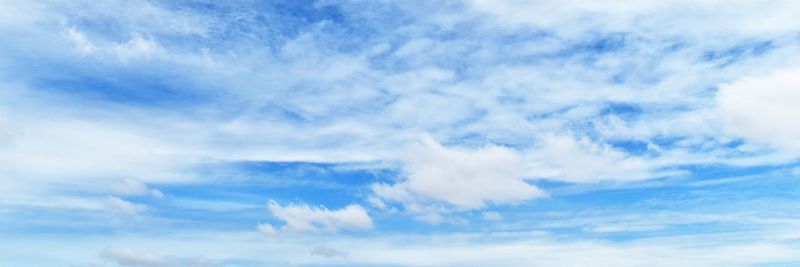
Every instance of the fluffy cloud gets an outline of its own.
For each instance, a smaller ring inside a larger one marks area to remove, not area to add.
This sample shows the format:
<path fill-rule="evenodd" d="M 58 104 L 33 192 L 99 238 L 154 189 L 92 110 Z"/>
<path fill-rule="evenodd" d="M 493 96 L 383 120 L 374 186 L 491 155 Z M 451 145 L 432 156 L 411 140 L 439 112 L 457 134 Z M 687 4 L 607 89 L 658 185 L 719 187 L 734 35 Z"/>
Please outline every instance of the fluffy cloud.
<path fill-rule="evenodd" d="M 511 149 L 492 145 L 474 150 L 462 150 L 446 148 L 431 138 L 426 136 L 421 144 L 410 150 L 404 158 L 404 170 L 405 176 L 403 180 L 393 185 L 379 184 L 374 185 L 373 189 L 377 195 L 385 199 L 402 202 L 409 204 L 413 202 L 430 200 L 448 203 L 456 208 L 465 210 L 482 208 L 488 203 L 513 203 L 544 196 L 543 192 L 535 186 L 524 181 L 525 165 L 520 155 Z"/>
<path fill-rule="evenodd" d="M 800 154 L 796 152 L 800 147 L 800 124 L 797 119 L 800 114 L 800 69 L 787 69 L 763 76 L 745 77 L 724 85 L 720 87 L 715 99 L 719 113 L 725 124 L 726 130 L 734 135 L 756 143 L 770 146 L 778 151 L 792 152 L 795 156 Z"/>
<path fill-rule="evenodd" d="M 353 204 L 337 210 L 330 210 L 324 207 L 312 207 L 305 204 L 292 204 L 284 206 L 272 200 L 268 204 L 268 209 L 273 216 L 285 223 L 280 229 L 281 231 L 296 232 L 337 232 L 341 230 L 367 230 L 373 228 L 373 223 L 371 218 L 363 207 Z M 266 225 L 259 225 L 258 230 L 266 234 L 272 234 L 276 232 L 273 226 Z"/>

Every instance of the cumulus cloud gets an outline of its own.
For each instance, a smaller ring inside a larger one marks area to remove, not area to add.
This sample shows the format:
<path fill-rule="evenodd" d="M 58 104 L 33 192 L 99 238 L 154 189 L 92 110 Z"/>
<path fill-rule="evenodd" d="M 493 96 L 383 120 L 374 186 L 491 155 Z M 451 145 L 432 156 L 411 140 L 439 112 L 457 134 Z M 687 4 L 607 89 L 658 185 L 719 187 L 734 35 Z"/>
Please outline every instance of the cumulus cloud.
<path fill-rule="evenodd" d="M 726 130 L 731 134 L 759 144 L 766 145 L 780 151 L 791 152 L 795 156 L 800 155 L 797 151 L 800 147 L 800 123 L 797 122 L 800 111 L 800 68 L 781 70 L 768 75 L 761 76 L 745 77 L 726 84 L 721 85 L 715 99 L 719 114 L 724 122 Z"/>
<path fill-rule="evenodd" d="M 335 210 L 330 210 L 324 207 L 313 207 L 306 204 L 292 204 L 283 206 L 271 199 L 268 204 L 268 209 L 273 216 L 285 223 L 280 229 L 281 231 L 294 232 L 326 232 L 330 233 L 337 232 L 341 230 L 365 230 L 372 229 L 373 225 L 373 221 L 364 208 L 356 204 L 349 205 L 341 209 Z M 257 229 L 263 233 L 270 234 L 276 233 L 274 227 L 265 225 L 259 225 Z"/>
<path fill-rule="evenodd" d="M 373 185 L 373 191 L 379 196 L 385 199 L 409 204 L 416 201 L 441 201 L 461 210 L 478 209 L 490 203 L 514 203 L 544 196 L 544 192 L 525 181 L 525 165 L 520 155 L 512 149 L 493 145 L 471 150 L 450 149 L 443 146 L 427 135 L 421 144 L 410 150 L 404 158 L 404 179 L 393 185 L 381 184 Z"/>

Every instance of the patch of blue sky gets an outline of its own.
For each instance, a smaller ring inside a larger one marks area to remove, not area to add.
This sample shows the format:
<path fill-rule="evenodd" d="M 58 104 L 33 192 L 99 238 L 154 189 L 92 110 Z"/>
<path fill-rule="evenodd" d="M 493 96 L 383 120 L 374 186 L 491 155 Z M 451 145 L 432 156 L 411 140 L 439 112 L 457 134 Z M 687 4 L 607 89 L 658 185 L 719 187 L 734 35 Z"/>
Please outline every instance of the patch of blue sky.
<path fill-rule="evenodd" d="M 603 54 L 618 52 L 628 47 L 628 39 L 632 38 L 625 33 L 590 33 L 586 35 L 586 39 L 578 42 L 571 47 L 566 48 L 562 53 L 569 54 L 583 54 L 599 56 Z"/>
<path fill-rule="evenodd" d="M 390 170 L 344 169 L 334 165 L 296 162 L 240 162 L 231 164 L 206 166 L 200 170 L 208 181 L 206 184 L 188 186 L 184 185 L 178 186 L 165 185 L 158 188 L 165 194 L 180 199 L 189 199 L 213 202 L 220 201 L 260 206 L 266 209 L 266 200 L 271 199 L 284 203 L 308 204 L 314 206 L 323 205 L 332 208 L 340 208 L 355 202 L 360 202 L 367 193 L 370 185 L 376 181 L 390 181 L 396 174 Z"/>
<path fill-rule="evenodd" d="M 281 46 L 303 32 L 323 21 L 342 24 L 345 15 L 335 6 L 327 5 L 317 5 L 312 1 L 235 2 L 203 1 L 199 2 L 191 1 L 158 1 L 157 5 L 173 10 L 190 13 L 213 20 L 215 24 L 210 28 L 207 36 L 192 38 L 197 42 L 188 42 L 187 45 L 198 44 L 203 44 L 215 50 L 237 49 L 242 43 L 269 48 L 273 51 L 278 51 Z"/>
<path fill-rule="evenodd" d="M 601 110 L 598 115 L 603 116 L 612 115 L 626 119 L 633 119 L 644 113 L 643 107 L 637 104 L 617 102 L 606 103 L 608 104 Z"/>
<path fill-rule="evenodd" d="M 738 61 L 743 60 L 749 57 L 756 57 L 761 56 L 776 48 L 777 48 L 772 40 L 768 40 L 764 41 L 755 41 L 736 45 L 736 46 L 715 50 L 705 51 L 700 58 L 701 61 L 714 63 L 718 67 L 723 68 L 732 64 Z"/>
<path fill-rule="evenodd" d="M 169 105 L 173 107 L 192 106 L 207 104 L 220 94 L 200 82 L 187 76 L 197 72 L 187 67 L 169 63 L 158 59 L 126 63 L 120 62 L 113 58 L 109 60 L 93 57 L 80 58 L 58 53 L 37 54 L 19 50 L 10 60 L 14 67 L 4 73 L 11 76 L 10 80 L 30 84 L 30 89 L 47 92 L 66 97 L 73 98 L 77 102 L 114 102 L 132 105 L 159 106 Z"/>
<path fill-rule="evenodd" d="M 41 74 L 31 78 L 31 84 L 40 90 L 46 90 L 88 102 L 103 101 L 121 103 L 131 105 L 166 106 L 174 107 L 203 105 L 215 97 L 209 90 L 184 90 L 188 87 L 199 88 L 199 85 L 187 80 L 182 81 L 176 75 L 153 70 L 134 68 L 106 71 L 101 68 L 93 68 L 81 69 L 74 66 L 50 66 L 46 68 L 39 68 Z"/>

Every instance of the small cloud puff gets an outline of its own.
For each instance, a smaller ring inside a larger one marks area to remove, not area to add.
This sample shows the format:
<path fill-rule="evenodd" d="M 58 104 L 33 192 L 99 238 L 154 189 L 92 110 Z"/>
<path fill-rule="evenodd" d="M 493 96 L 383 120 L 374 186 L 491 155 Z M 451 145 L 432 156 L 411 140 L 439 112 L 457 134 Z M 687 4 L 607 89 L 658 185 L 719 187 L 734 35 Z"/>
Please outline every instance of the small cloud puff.
<path fill-rule="evenodd" d="M 292 204 L 283 206 L 271 199 L 268 204 L 268 209 L 273 216 L 285 223 L 283 226 L 277 229 L 271 225 L 263 224 L 258 224 L 257 229 L 261 232 L 270 235 L 278 233 L 278 231 L 299 233 L 304 232 L 324 232 L 333 233 L 343 230 L 367 230 L 373 228 L 373 221 L 364 208 L 359 205 L 353 204 L 337 210 L 330 210 L 324 207 L 314 207 L 303 204 Z"/>
<path fill-rule="evenodd" d="M 422 144 L 411 150 L 405 157 L 405 180 L 392 185 L 384 184 L 375 184 L 372 188 L 375 194 L 385 200 L 400 202 L 410 209 L 422 202 L 443 202 L 459 210 L 481 209 L 489 203 L 515 203 L 547 195 L 535 186 L 524 181 L 525 175 L 525 165 L 520 155 L 512 149 L 493 145 L 478 149 L 468 150 L 461 150 L 446 148 L 427 135 L 423 140 Z M 426 221 L 437 221 L 435 216 L 428 215 Z"/>

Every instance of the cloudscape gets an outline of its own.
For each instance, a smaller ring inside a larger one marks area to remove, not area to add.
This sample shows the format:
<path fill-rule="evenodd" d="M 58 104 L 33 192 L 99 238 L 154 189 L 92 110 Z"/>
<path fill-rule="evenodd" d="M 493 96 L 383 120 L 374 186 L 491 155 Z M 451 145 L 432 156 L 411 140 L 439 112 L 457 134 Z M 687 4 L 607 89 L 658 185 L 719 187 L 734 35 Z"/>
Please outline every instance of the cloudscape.
<path fill-rule="evenodd" d="M 559 0 L 233 0 L 0 0 L 0 266 L 625 266 L 798 266 L 800 262 L 800 0 L 649 0 L 625 1 Z"/>

